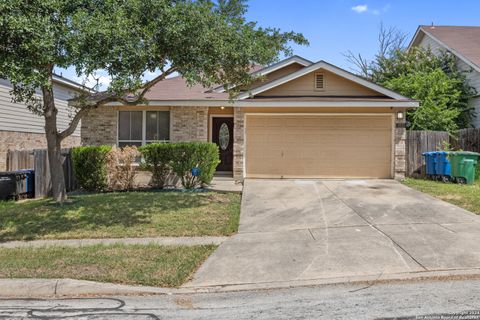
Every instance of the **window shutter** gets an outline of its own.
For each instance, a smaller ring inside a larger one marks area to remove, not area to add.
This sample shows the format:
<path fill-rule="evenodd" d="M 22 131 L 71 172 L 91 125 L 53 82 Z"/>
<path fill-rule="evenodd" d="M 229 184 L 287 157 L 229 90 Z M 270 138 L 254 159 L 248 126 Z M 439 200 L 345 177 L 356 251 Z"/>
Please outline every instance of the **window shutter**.
<path fill-rule="evenodd" d="M 317 74 L 315 74 L 315 89 L 324 89 L 324 75 L 319 73 Z"/>

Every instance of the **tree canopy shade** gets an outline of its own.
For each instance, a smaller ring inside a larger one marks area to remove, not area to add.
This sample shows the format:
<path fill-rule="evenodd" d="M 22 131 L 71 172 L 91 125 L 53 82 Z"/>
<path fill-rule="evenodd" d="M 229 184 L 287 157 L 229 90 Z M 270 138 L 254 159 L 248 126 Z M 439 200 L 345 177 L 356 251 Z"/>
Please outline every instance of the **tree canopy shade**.
<path fill-rule="evenodd" d="M 308 44 L 307 40 L 299 33 L 281 31 L 275 28 L 262 28 L 244 18 L 248 6 L 243 0 L 70 0 L 0 0 L 0 77 L 12 81 L 14 100 L 27 104 L 29 110 L 45 117 L 45 127 L 52 177 L 52 187 L 55 200 L 64 201 L 66 197 L 62 171 L 60 165 L 60 142 L 72 133 L 82 117 L 88 110 L 109 101 L 120 101 L 131 104 L 139 103 L 149 88 L 175 71 L 179 73 L 191 84 L 198 83 L 208 87 L 213 84 L 224 84 L 233 95 L 236 86 L 243 85 L 251 81 L 249 73 L 253 64 L 265 65 L 275 61 L 281 53 L 288 55 L 292 52 L 289 43 Z M 87 103 L 87 91 L 78 97 L 70 127 L 60 133 L 57 128 L 56 119 L 57 112 L 52 89 L 52 74 L 55 67 L 67 68 L 73 66 L 79 76 L 86 77 L 104 69 L 112 79 L 107 95 L 103 95 L 93 103 Z M 157 77 L 142 85 L 142 77 L 147 71 L 160 73 Z M 34 91 L 40 87 L 43 96 L 37 96 Z"/>

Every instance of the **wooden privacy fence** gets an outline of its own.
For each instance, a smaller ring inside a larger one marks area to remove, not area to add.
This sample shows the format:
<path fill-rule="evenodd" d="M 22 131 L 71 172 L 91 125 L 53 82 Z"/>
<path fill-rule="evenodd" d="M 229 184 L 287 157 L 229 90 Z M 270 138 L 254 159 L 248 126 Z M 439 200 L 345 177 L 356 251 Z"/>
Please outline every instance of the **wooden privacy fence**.
<path fill-rule="evenodd" d="M 424 175 L 424 159 L 422 155 L 424 152 L 441 150 L 445 143 L 449 143 L 452 148 L 456 150 L 472 151 L 480 153 L 480 128 L 471 128 L 467 129 L 460 129 L 456 137 L 450 136 L 447 132 L 439 131 L 407 131 L 406 146 L 406 176 L 412 177 L 416 177 Z"/>
<path fill-rule="evenodd" d="M 51 187 L 50 170 L 48 162 L 48 155 L 46 149 L 36 149 L 34 150 L 9 150 L 7 154 L 7 171 L 13 171 L 23 169 L 31 169 L 35 170 L 35 197 L 44 197 L 50 195 L 51 191 Z M 62 149 L 62 162 L 66 186 L 67 191 L 73 191 L 78 187 L 74 177 L 73 171 L 73 167 L 71 159 L 71 149 Z"/>

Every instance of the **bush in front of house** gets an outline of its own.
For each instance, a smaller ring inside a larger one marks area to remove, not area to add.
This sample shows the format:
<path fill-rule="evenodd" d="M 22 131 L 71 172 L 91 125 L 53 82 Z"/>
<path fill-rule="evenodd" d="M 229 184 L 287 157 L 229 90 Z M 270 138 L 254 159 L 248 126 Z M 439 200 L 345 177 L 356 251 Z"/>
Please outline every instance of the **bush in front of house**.
<path fill-rule="evenodd" d="M 108 185 L 106 164 L 107 160 L 107 154 L 112 150 L 111 146 L 84 146 L 80 147 L 74 147 L 72 150 L 72 160 L 75 177 L 78 183 L 81 188 L 90 191 L 101 191 L 106 189 Z"/>
<path fill-rule="evenodd" d="M 108 189 L 113 190 L 130 190 L 134 188 L 134 181 L 136 173 L 135 167 L 134 165 L 137 159 L 141 154 L 136 146 L 127 146 L 120 148 L 114 146 L 106 155 L 106 167 L 107 173 Z"/>
<path fill-rule="evenodd" d="M 167 178 L 171 171 L 172 152 L 174 144 L 168 143 L 164 143 L 160 142 L 158 143 L 153 143 L 140 147 L 140 151 L 143 157 L 144 161 L 144 166 L 148 171 L 152 172 L 152 185 L 157 188 L 164 188 Z"/>
<path fill-rule="evenodd" d="M 220 163 L 218 147 L 215 143 L 201 142 L 177 142 L 175 143 L 155 143 L 141 147 L 141 151 L 145 162 L 145 167 L 149 169 L 153 175 L 153 183 L 161 188 L 164 184 L 166 178 L 170 172 L 175 173 L 179 178 L 184 189 L 192 189 L 198 186 L 210 183 L 213 177 L 216 167 Z M 198 168 L 198 175 L 192 175 L 192 168 Z"/>

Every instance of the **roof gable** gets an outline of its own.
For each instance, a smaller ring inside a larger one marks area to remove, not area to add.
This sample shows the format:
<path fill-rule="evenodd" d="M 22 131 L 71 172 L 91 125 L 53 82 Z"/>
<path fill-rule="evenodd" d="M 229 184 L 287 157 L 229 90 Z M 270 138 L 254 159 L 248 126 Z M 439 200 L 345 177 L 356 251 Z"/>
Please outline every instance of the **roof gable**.
<path fill-rule="evenodd" d="M 239 95 L 237 99 L 241 100 L 254 97 L 274 88 L 280 86 L 304 76 L 317 71 L 324 70 L 338 77 L 343 78 L 354 83 L 359 86 L 370 90 L 378 96 L 384 95 L 392 99 L 401 100 L 412 100 L 393 91 L 371 82 L 324 61 L 320 61 L 316 63 L 305 67 L 297 71 L 275 80 L 257 88 L 255 88 Z"/>
<path fill-rule="evenodd" d="M 441 46 L 455 55 L 460 59 L 476 70 L 480 72 L 480 26 L 419 26 L 412 40 L 409 45 L 409 48 L 419 45 L 424 37 L 427 36 L 431 38 Z"/>

